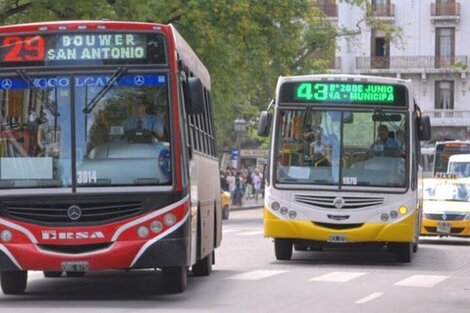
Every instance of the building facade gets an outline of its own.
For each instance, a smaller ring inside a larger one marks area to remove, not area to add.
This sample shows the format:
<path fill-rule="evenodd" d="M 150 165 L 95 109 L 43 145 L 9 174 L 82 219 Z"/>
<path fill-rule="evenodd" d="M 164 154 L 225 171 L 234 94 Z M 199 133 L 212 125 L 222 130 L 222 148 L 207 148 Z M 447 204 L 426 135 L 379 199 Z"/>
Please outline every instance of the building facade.
<path fill-rule="evenodd" d="M 413 80 L 416 101 L 423 111 L 430 116 L 433 129 L 433 140 L 452 138 L 464 140 L 470 138 L 470 71 L 468 65 L 470 54 L 470 1 L 459 0 L 370 0 L 372 15 L 388 23 L 392 23 L 402 28 L 402 42 L 388 42 L 383 30 L 373 28 L 364 21 L 364 10 L 335 0 L 319 0 L 318 4 L 324 11 L 330 21 L 338 26 L 353 29 L 360 24 L 361 32 L 347 39 L 342 37 L 337 40 L 338 49 L 332 72 L 371 75 L 380 75 Z"/>

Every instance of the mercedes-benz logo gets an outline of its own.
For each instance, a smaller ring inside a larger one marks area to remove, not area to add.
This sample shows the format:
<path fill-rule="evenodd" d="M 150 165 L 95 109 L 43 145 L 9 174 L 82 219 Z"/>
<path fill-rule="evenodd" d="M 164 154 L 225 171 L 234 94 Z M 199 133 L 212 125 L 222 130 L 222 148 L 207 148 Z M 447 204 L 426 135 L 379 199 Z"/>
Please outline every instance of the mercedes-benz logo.
<path fill-rule="evenodd" d="M 11 89 L 11 88 L 13 84 L 11 79 L 4 79 L 3 81 L 2 79 L 1 85 L 3 89 Z"/>
<path fill-rule="evenodd" d="M 337 197 L 333 200 L 333 204 L 337 209 L 341 209 L 344 205 L 345 203 L 343 198 L 338 196 L 339 197 Z"/>
<path fill-rule="evenodd" d="M 70 220 L 75 221 L 76 221 L 81 218 L 82 212 L 80 207 L 76 205 L 71 205 L 67 210 L 67 214 Z"/>
<path fill-rule="evenodd" d="M 145 78 L 143 76 L 139 75 L 138 75 L 134 77 L 134 84 L 138 86 L 140 86 L 144 85 L 145 81 Z"/>
<path fill-rule="evenodd" d="M 443 220 L 446 220 L 447 219 L 447 215 L 445 214 L 443 214 L 442 217 Z"/>

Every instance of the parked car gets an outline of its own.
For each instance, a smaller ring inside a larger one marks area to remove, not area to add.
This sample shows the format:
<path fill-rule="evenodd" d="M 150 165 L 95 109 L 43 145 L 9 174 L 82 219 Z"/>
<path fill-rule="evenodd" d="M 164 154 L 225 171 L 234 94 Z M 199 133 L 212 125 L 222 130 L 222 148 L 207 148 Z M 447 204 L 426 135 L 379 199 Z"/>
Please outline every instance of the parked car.
<path fill-rule="evenodd" d="M 425 188 L 423 208 L 423 221 L 421 231 L 421 235 L 426 236 L 449 236 L 470 237 L 470 179 L 466 178 L 445 178 L 425 179 L 424 190 Z"/>
<path fill-rule="evenodd" d="M 222 191 L 221 196 L 222 217 L 225 220 L 229 218 L 231 202 L 231 193 L 226 191 Z"/>

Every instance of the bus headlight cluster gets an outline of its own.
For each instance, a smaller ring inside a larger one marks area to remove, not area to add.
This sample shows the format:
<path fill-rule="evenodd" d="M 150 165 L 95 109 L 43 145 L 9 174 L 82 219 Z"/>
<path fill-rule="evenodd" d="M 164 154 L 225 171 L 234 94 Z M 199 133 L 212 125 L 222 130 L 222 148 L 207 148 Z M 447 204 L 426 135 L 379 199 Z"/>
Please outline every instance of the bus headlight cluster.
<path fill-rule="evenodd" d="M 294 210 L 289 210 L 289 208 L 285 206 L 281 206 L 278 202 L 273 202 L 271 205 L 271 209 L 274 211 L 278 211 L 283 215 L 287 215 L 289 218 L 294 219 L 297 217 L 297 212 Z"/>
<path fill-rule="evenodd" d="M 390 219 L 395 219 L 400 215 L 405 215 L 408 211 L 407 207 L 405 206 L 401 206 L 397 209 L 399 210 L 391 210 L 390 212 L 386 213 L 382 213 L 380 216 L 381 221 L 386 222 Z"/>
<path fill-rule="evenodd" d="M 137 234 L 140 238 L 144 238 L 148 237 L 151 233 L 157 234 L 162 232 L 163 231 L 165 227 L 170 227 L 176 224 L 177 220 L 177 218 L 175 214 L 171 213 L 168 213 L 163 216 L 163 218 L 160 217 L 159 220 L 154 220 L 149 224 L 142 225 L 137 228 Z"/>
<path fill-rule="evenodd" d="M 12 239 L 12 232 L 10 230 L 4 229 L 6 230 L 2 230 L 0 234 L 0 238 L 2 242 L 10 242 Z"/>

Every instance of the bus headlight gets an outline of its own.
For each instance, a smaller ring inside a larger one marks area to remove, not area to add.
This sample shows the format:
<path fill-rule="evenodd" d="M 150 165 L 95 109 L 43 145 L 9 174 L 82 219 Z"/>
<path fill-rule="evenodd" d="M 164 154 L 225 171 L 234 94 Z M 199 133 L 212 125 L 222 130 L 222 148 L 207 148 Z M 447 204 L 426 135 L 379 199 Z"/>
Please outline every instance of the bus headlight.
<path fill-rule="evenodd" d="M 276 211 L 280 209 L 280 204 L 277 202 L 273 202 L 271 206 L 272 210 Z"/>
<path fill-rule="evenodd" d="M 394 210 L 393 210 L 389 212 L 390 217 L 393 219 L 397 218 L 398 216 L 398 212 Z"/>
<path fill-rule="evenodd" d="M 384 222 L 388 221 L 389 217 L 390 216 L 386 213 L 382 213 L 380 216 L 380 219 Z"/>
<path fill-rule="evenodd" d="M 144 238 L 148 236 L 149 234 L 149 229 L 145 226 L 141 226 L 137 229 L 137 233 L 140 238 Z"/>
<path fill-rule="evenodd" d="M 400 206 L 398 210 L 398 211 L 401 215 L 405 215 L 408 211 L 407 207 L 405 206 Z"/>
<path fill-rule="evenodd" d="M 295 219 L 297 215 L 297 212 L 293 210 L 292 210 L 288 212 L 288 216 L 292 219 Z"/>
<path fill-rule="evenodd" d="M 280 212 L 282 215 L 286 215 L 288 212 L 288 208 L 284 206 L 280 208 Z"/>
<path fill-rule="evenodd" d="M 157 233 L 159 233 L 163 228 L 163 224 L 159 221 L 156 220 L 154 221 L 150 224 L 150 228 L 152 232 Z"/>
<path fill-rule="evenodd" d="M 163 219 L 164 224 L 167 226 L 171 226 L 175 224 L 176 222 L 176 217 L 175 215 L 171 213 L 166 213 Z"/>
<path fill-rule="evenodd" d="M 3 230 L 0 234 L 1 241 L 4 242 L 10 242 L 12 238 L 12 232 L 9 230 Z"/>

